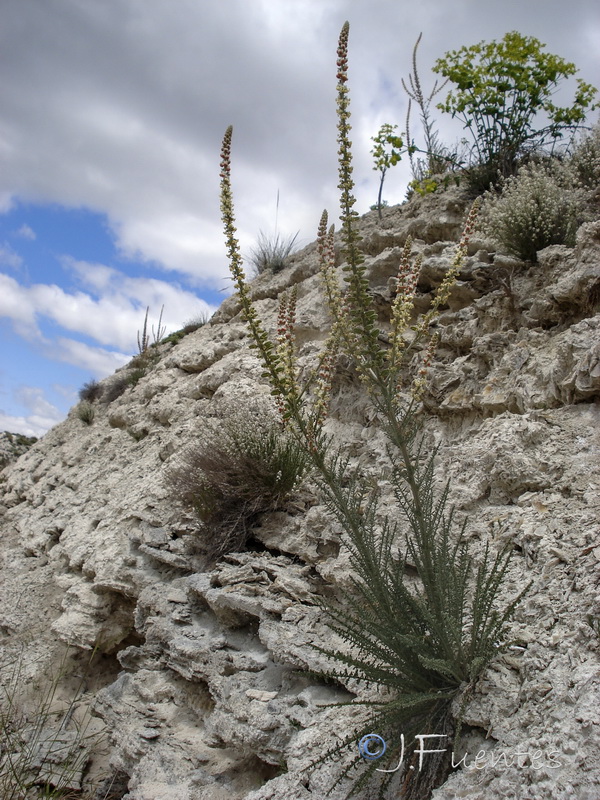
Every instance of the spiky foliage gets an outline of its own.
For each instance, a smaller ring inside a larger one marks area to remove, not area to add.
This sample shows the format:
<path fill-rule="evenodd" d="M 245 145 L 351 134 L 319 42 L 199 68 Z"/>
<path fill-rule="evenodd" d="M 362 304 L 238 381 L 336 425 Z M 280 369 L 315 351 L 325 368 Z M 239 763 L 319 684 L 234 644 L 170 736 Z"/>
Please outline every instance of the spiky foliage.
<path fill-rule="evenodd" d="M 295 440 L 283 432 L 271 410 L 263 405 L 256 410 L 244 409 L 229 414 L 218 428 L 208 430 L 182 453 L 179 463 L 167 474 L 167 483 L 175 498 L 184 505 L 194 510 L 199 519 L 201 539 L 198 547 L 212 563 L 227 553 L 243 549 L 259 514 L 280 508 L 306 471 L 308 460 Z"/>
<path fill-rule="evenodd" d="M 250 254 L 249 260 L 253 266 L 256 273 L 259 274 L 266 272 L 276 273 L 282 271 L 288 264 L 289 258 L 294 250 L 298 233 L 292 236 L 286 237 L 282 236 L 278 233 L 270 237 L 261 231 L 259 234 L 256 245 Z"/>
<path fill-rule="evenodd" d="M 500 611 L 494 607 L 511 556 L 506 550 L 494 556 L 487 549 L 476 564 L 448 503 L 449 486 L 437 489 L 434 477 L 435 451 L 428 453 L 419 418 L 419 401 L 436 343 L 432 325 L 447 302 L 464 260 L 476 210 L 471 211 L 453 261 L 427 312 L 417 319 L 414 301 L 420 264 L 410 261 L 411 243 L 407 242 L 399 272 L 390 323 L 389 346 L 383 345 L 356 228 L 351 161 L 349 96 L 347 84 L 347 52 L 349 25 L 345 24 L 340 35 L 337 63 L 338 142 L 344 288 L 339 286 L 333 250 L 333 235 L 324 212 L 319 226 L 318 249 L 325 293 L 333 322 L 325 349 L 308 385 L 300 385 L 294 359 L 291 298 L 282 300 L 277 344 L 271 343 L 259 319 L 243 275 L 235 233 L 229 178 L 231 129 L 227 130 L 222 153 L 222 208 L 233 275 L 253 342 L 286 422 L 312 461 L 326 504 L 342 526 L 355 576 L 343 604 L 327 606 L 331 626 L 346 644 L 347 650 L 321 649 L 333 662 L 327 677 L 343 682 L 354 679 L 380 687 L 381 700 L 365 703 L 370 715 L 362 730 L 354 730 L 320 758 L 338 756 L 361 736 L 374 730 L 397 741 L 399 731 L 404 731 L 408 742 L 417 734 L 451 734 L 453 726 L 451 703 L 461 691 L 467 693 L 497 651 L 518 598 Z M 396 509 L 382 508 L 382 489 L 358 471 L 351 472 L 350 461 L 322 430 L 330 390 L 332 363 L 340 348 L 350 355 L 388 438 L 389 475 L 396 500 Z M 404 798 L 423 798 L 445 776 L 444 756 L 430 757 L 422 771 L 382 772 L 381 792 L 400 775 Z M 338 779 L 350 774 L 354 767 L 364 767 L 352 784 L 351 794 L 381 770 L 376 761 L 366 765 L 357 754 Z M 422 357 L 415 373 L 407 377 L 407 365 L 420 349 Z M 395 544 L 404 540 L 403 554 L 395 558 Z M 385 756 L 391 764 L 396 754 L 391 748 Z M 408 578 L 409 565 L 416 577 Z"/>
<path fill-rule="evenodd" d="M 141 335 L 139 329 L 137 333 L 137 338 L 138 348 L 139 354 L 143 354 L 147 351 L 150 342 L 149 339 L 148 328 L 147 330 L 148 323 L 149 305 L 146 309 Z"/>

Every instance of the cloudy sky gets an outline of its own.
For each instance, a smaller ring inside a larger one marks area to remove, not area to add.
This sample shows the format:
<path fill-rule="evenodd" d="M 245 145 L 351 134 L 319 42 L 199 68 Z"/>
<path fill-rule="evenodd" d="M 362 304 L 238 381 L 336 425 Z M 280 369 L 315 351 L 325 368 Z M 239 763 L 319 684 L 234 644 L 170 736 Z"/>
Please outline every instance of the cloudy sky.
<path fill-rule="evenodd" d="M 512 29 L 542 39 L 549 51 L 576 63 L 581 78 L 600 86 L 600 11 L 596 0 L 147 0 L 1 0 L 0 15 L 0 428 L 39 436 L 64 416 L 84 381 L 109 374 L 133 355 L 147 305 L 155 323 L 162 304 L 168 332 L 215 308 L 230 291 L 219 213 L 219 149 L 225 127 L 234 125 L 233 180 L 242 250 L 249 252 L 259 233 L 293 235 L 304 245 L 313 240 L 322 208 L 336 209 L 335 48 L 343 20 L 350 20 L 350 84 L 358 209 L 364 213 L 377 198 L 378 178 L 371 165 L 370 140 L 384 121 L 404 125 L 407 103 L 400 81 L 410 72 L 412 47 L 420 31 L 424 34 L 418 57 L 423 86 L 432 86 L 431 65 L 448 50 L 499 37 Z M 384 195 L 390 203 L 402 202 L 410 175 L 404 162 L 387 176 Z M 442 139 L 451 144 L 463 135 L 458 123 L 437 116 Z"/>

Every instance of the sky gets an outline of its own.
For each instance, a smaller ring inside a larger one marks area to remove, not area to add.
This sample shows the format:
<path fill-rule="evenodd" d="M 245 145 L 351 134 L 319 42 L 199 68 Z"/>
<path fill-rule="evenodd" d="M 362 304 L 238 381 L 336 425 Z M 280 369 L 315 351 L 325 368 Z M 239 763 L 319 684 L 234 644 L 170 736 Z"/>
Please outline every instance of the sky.
<path fill-rule="evenodd" d="M 107 376 L 135 355 L 146 308 L 155 326 L 162 306 L 167 333 L 214 311 L 231 290 L 219 210 L 219 148 L 226 127 L 233 124 L 232 172 L 236 217 L 242 252 L 248 255 L 260 234 L 294 236 L 302 246 L 314 240 L 322 208 L 337 216 L 335 65 L 338 34 L 345 20 L 350 22 L 349 67 L 357 209 L 364 214 L 377 199 L 378 175 L 372 168 L 371 139 L 385 121 L 404 128 L 408 101 L 401 84 L 411 70 L 412 49 L 420 32 L 424 33 L 417 58 L 424 90 L 434 86 L 433 63 L 449 50 L 501 37 L 511 29 L 542 40 L 551 52 L 577 64 L 581 78 L 600 87 L 600 6 L 591 0 L 233 0 L 1 0 L 0 19 L 0 429 L 38 437 L 64 418 L 86 380 Z M 411 172 L 405 159 L 385 176 L 384 198 L 391 204 L 403 202 Z M 457 121 L 434 112 L 441 140 L 452 145 L 465 135 Z M 568 104 L 574 84 L 566 84 L 556 97 Z M 419 124 L 414 115 L 411 133 L 419 145 Z"/>

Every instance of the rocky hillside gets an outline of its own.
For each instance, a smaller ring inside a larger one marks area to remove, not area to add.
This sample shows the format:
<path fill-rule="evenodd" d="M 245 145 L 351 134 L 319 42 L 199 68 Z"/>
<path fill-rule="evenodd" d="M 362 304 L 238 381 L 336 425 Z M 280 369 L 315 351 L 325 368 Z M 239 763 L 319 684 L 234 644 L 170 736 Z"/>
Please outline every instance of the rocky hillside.
<path fill-rule="evenodd" d="M 210 569 L 204 561 L 195 516 L 175 503 L 164 476 L 211 419 L 269 395 L 234 298 L 229 298 L 206 326 L 160 348 L 145 375 L 128 366 L 103 382 L 105 394 L 92 402 L 94 418 L 86 424 L 77 408 L 2 473 L 0 633 L 5 665 L 16 651 L 23 652 L 24 676 L 33 678 L 58 661 L 65 641 L 81 652 L 96 649 L 88 693 L 109 730 L 105 751 L 94 754 L 95 775 L 118 775 L 126 800 L 322 800 L 339 766 L 333 762 L 307 773 L 303 769 L 348 729 L 348 710 L 326 706 L 368 691 L 368 687 L 326 685 L 300 672 L 325 666 L 313 644 L 332 642 L 316 597 L 348 583 L 348 559 L 337 528 L 309 484 L 292 497 L 286 510 L 261 517 L 248 551 L 228 555 Z M 466 534 L 476 549 L 514 543 L 515 553 L 501 601 L 506 603 L 532 581 L 512 624 L 513 648 L 493 660 L 466 709 L 468 758 L 433 795 L 435 799 L 597 800 L 600 795 L 600 540 L 599 536 L 600 374 L 600 224 L 597 220 L 581 227 L 575 248 L 549 246 L 532 265 L 499 255 L 488 241 L 475 241 L 439 324 L 440 343 L 424 399 L 427 436 L 439 447 L 438 478 L 451 480 L 451 498 L 460 516 L 468 515 Z M 409 233 L 423 259 L 418 294 L 423 307 L 448 266 L 465 216 L 466 199 L 456 189 L 386 210 L 382 223 L 373 212 L 359 222 L 370 280 L 383 321 L 389 312 L 401 248 Z M 251 287 L 262 317 L 274 329 L 278 294 L 293 283 L 298 286 L 298 333 L 302 358 L 309 362 L 329 324 L 320 293 L 314 244 L 295 255 L 286 271 L 257 278 Z M 353 459 L 377 476 L 385 445 L 353 372 L 339 369 L 329 430 L 348 444 Z M 346 793 L 339 787 L 329 797 L 338 800 Z"/>
<path fill-rule="evenodd" d="M 26 452 L 38 439 L 34 437 L 28 437 L 21 434 L 16 434 L 4 431 L 0 433 L 0 468 L 2 468 Z"/>

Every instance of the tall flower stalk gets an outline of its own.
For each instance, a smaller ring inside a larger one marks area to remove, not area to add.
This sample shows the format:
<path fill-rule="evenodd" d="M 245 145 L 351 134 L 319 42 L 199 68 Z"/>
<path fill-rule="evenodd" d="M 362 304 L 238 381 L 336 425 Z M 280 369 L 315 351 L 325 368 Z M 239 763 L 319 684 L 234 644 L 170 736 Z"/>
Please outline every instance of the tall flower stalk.
<path fill-rule="evenodd" d="M 501 610 L 494 608 L 511 555 L 506 550 L 493 557 L 486 548 L 476 568 L 463 534 L 466 522 L 458 526 L 453 509 L 448 506 L 449 485 L 438 491 L 435 481 L 435 454 L 425 446 L 418 404 L 437 342 L 431 328 L 449 297 L 464 260 L 476 209 L 471 210 L 453 261 L 427 312 L 418 318 L 414 303 L 420 263 L 410 264 L 411 241 L 405 243 L 387 337 L 381 332 L 360 245 L 353 191 L 347 58 L 349 26 L 346 22 L 340 34 L 337 55 L 338 144 L 343 286 L 338 282 L 332 236 L 325 211 L 319 224 L 318 247 L 323 285 L 332 320 L 330 333 L 316 369 L 307 383 L 300 385 L 293 352 L 293 296 L 282 296 L 276 345 L 270 341 L 255 310 L 243 272 L 235 232 L 230 180 L 231 128 L 224 137 L 221 168 L 221 203 L 231 269 L 251 338 L 286 423 L 309 455 L 327 507 L 340 522 L 354 573 L 351 590 L 344 593 L 340 604 L 326 605 L 330 626 L 346 644 L 345 651 L 321 648 L 333 665 L 326 675 L 339 681 L 358 680 L 381 688 L 381 699 L 364 704 L 370 712 L 366 725 L 343 738 L 320 759 L 339 755 L 350 746 L 355 754 L 337 780 L 353 774 L 352 794 L 372 778 L 381 777 L 381 797 L 391 781 L 400 781 L 404 798 L 424 798 L 448 773 L 444 756 L 431 756 L 423 769 L 388 770 L 397 760 L 397 748 L 390 747 L 382 758 L 365 763 L 356 749 L 356 739 L 375 731 L 398 745 L 400 730 L 408 743 L 419 734 L 450 735 L 453 729 L 452 703 L 459 693 L 467 693 L 497 652 L 518 598 Z M 388 440 L 389 475 L 397 506 L 390 510 L 388 497 L 383 510 L 382 488 L 350 465 L 350 460 L 323 430 L 337 353 L 350 355 Z M 421 350 L 417 372 L 411 374 L 407 364 Z M 407 567 L 416 569 L 417 580 L 407 580 Z M 404 543 L 400 557 L 393 556 L 397 543 Z"/>

